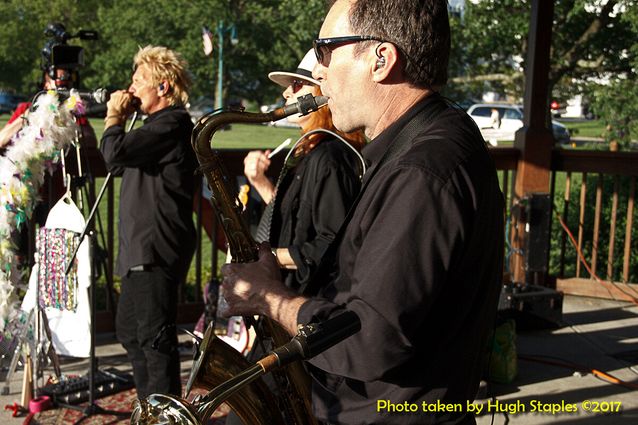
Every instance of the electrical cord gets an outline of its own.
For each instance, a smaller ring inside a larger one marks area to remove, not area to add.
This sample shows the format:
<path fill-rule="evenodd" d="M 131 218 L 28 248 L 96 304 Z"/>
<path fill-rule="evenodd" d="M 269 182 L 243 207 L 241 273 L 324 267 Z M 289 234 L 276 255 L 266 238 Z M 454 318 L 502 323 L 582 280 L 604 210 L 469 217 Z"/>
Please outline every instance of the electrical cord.
<path fill-rule="evenodd" d="M 520 354 L 516 357 L 521 360 L 546 364 L 575 370 L 582 373 L 589 373 L 598 378 L 604 381 L 631 389 L 636 390 L 638 389 L 638 384 L 624 381 L 608 373 L 582 365 L 572 363 L 560 358 L 548 356 L 535 356 Z"/>
<path fill-rule="evenodd" d="M 592 278 L 598 283 L 602 286 L 604 286 L 603 282 L 597 274 L 592 271 L 574 237 L 573 234 L 558 212 L 557 204 L 554 204 L 554 211 L 559 222 L 564 231 L 566 232 L 573 246 L 576 250 L 579 259 L 589 273 Z M 620 287 L 613 280 L 608 281 L 618 290 L 627 296 L 633 304 L 638 305 L 638 298 L 630 294 Z"/>

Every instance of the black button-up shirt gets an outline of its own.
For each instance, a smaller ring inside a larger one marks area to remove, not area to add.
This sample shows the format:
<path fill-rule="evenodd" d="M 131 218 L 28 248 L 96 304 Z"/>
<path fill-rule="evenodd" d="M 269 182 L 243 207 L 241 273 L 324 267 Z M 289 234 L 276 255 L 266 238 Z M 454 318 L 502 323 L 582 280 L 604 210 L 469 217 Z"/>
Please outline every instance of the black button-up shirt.
<path fill-rule="evenodd" d="M 277 189 L 277 207 L 273 215 L 270 242 L 274 247 L 287 247 L 297 269 L 293 271 L 283 271 L 287 285 L 295 289 L 304 284 L 314 272 L 328 246 L 333 240 L 360 188 L 359 174 L 361 166 L 353 152 L 341 141 L 333 137 L 329 137 L 315 146 L 294 168 L 287 172 L 285 177 Z"/>
<path fill-rule="evenodd" d="M 319 419 L 332 423 L 355 424 L 429 424 L 443 419 L 421 410 L 422 402 L 462 403 L 475 398 L 481 373 L 481 360 L 488 332 L 493 324 L 501 284 L 503 252 L 503 202 L 494 165 L 478 129 L 464 112 L 448 107 L 413 138 L 410 148 L 384 163 L 366 188 L 345 233 L 338 252 L 339 277 L 318 296 L 303 304 L 298 316 L 298 323 L 319 321 L 338 314 L 344 309 L 355 311 L 361 319 L 362 328 L 360 332 L 309 361 L 309 367 L 313 380 L 313 406 Z M 363 151 L 366 159 L 374 168 L 403 127 L 417 114 L 427 113 L 440 98 L 436 95 L 423 100 L 371 142 Z M 400 404 L 405 402 L 419 404 L 417 413 L 390 413 L 386 410 L 377 411 L 378 399 Z"/>
<path fill-rule="evenodd" d="M 192 219 L 192 199 L 194 188 L 194 172 L 198 161 L 190 144 L 190 137 L 193 126 L 188 113 L 183 107 L 171 106 L 154 113 L 147 117 L 141 127 L 126 133 L 122 125 L 113 125 L 103 133 L 101 150 L 109 170 L 116 175 L 121 175 L 119 226 L 119 249 L 116 273 L 123 277 L 132 266 L 152 264 L 164 268 L 175 277 L 182 277 L 188 268 L 195 245 L 195 231 Z"/>

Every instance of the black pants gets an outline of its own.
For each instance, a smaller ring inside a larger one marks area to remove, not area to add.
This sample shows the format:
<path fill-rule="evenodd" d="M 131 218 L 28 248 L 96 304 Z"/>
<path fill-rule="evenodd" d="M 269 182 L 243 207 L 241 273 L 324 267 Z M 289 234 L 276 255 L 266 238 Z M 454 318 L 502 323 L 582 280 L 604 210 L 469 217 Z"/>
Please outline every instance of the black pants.
<path fill-rule="evenodd" d="M 125 349 L 132 364 L 135 383 L 139 399 L 154 393 L 181 395 L 180 366 L 176 329 L 177 295 L 178 279 L 173 278 L 165 271 L 156 266 L 147 271 L 129 272 L 122 280 L 122 287 L 117 310 L 116 327 L 117 338 Z M 156 337 L 164 329 L 160 338 Z M 156 342 L 157 348 L 151 347 Z"/>

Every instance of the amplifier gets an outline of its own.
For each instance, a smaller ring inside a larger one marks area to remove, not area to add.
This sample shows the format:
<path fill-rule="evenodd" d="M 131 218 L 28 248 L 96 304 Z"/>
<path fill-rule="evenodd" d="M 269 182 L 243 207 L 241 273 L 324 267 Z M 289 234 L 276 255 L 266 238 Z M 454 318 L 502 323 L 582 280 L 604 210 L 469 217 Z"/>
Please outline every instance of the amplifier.
<path fill-rule="evenodd" d="M 504 284 L 500 296 L 498 309 L 500 318 L 511 318 L 516 321 L 517 329 L 558 328 L 562 320 L 562 313 L 563 295 L 562 293 L 546 287 L 531 284 L 523 285 L 522 284 Z"/>
<path fill-rule="evenodd" d="M 49 384 L 37 390 L 37 396 L 41 396 L 45 395 L 49 396 L 54 403 L 72 404 L 79 404 L 89 400 L 89 378 L 87 374 L 79 377 L 65 378 L 58 383 L 53 384 Z M 114 368 L 96 371 L 94 378 L 94 398 L 96 399 L 120 392 L 134 387 L 134 383 L 132 375 L 118 370 Z"/>

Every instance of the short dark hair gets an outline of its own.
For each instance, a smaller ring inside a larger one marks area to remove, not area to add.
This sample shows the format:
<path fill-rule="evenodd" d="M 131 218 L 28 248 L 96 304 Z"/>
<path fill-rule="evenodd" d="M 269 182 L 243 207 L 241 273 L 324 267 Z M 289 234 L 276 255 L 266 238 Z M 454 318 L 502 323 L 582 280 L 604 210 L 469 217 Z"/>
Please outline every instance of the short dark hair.
<path fill-rule="evenodd" d="M 394 43 L 404 57 L 406 81 L 418 87 L 429 88 L 446 85 L 451 40 L 447 6 L 447 0 L 356 0 L 351 5 L 349 18 L 351 27 L 355 33 L 375 36 Z M 360 50 L 365 46 L 357 46 Z"/>

